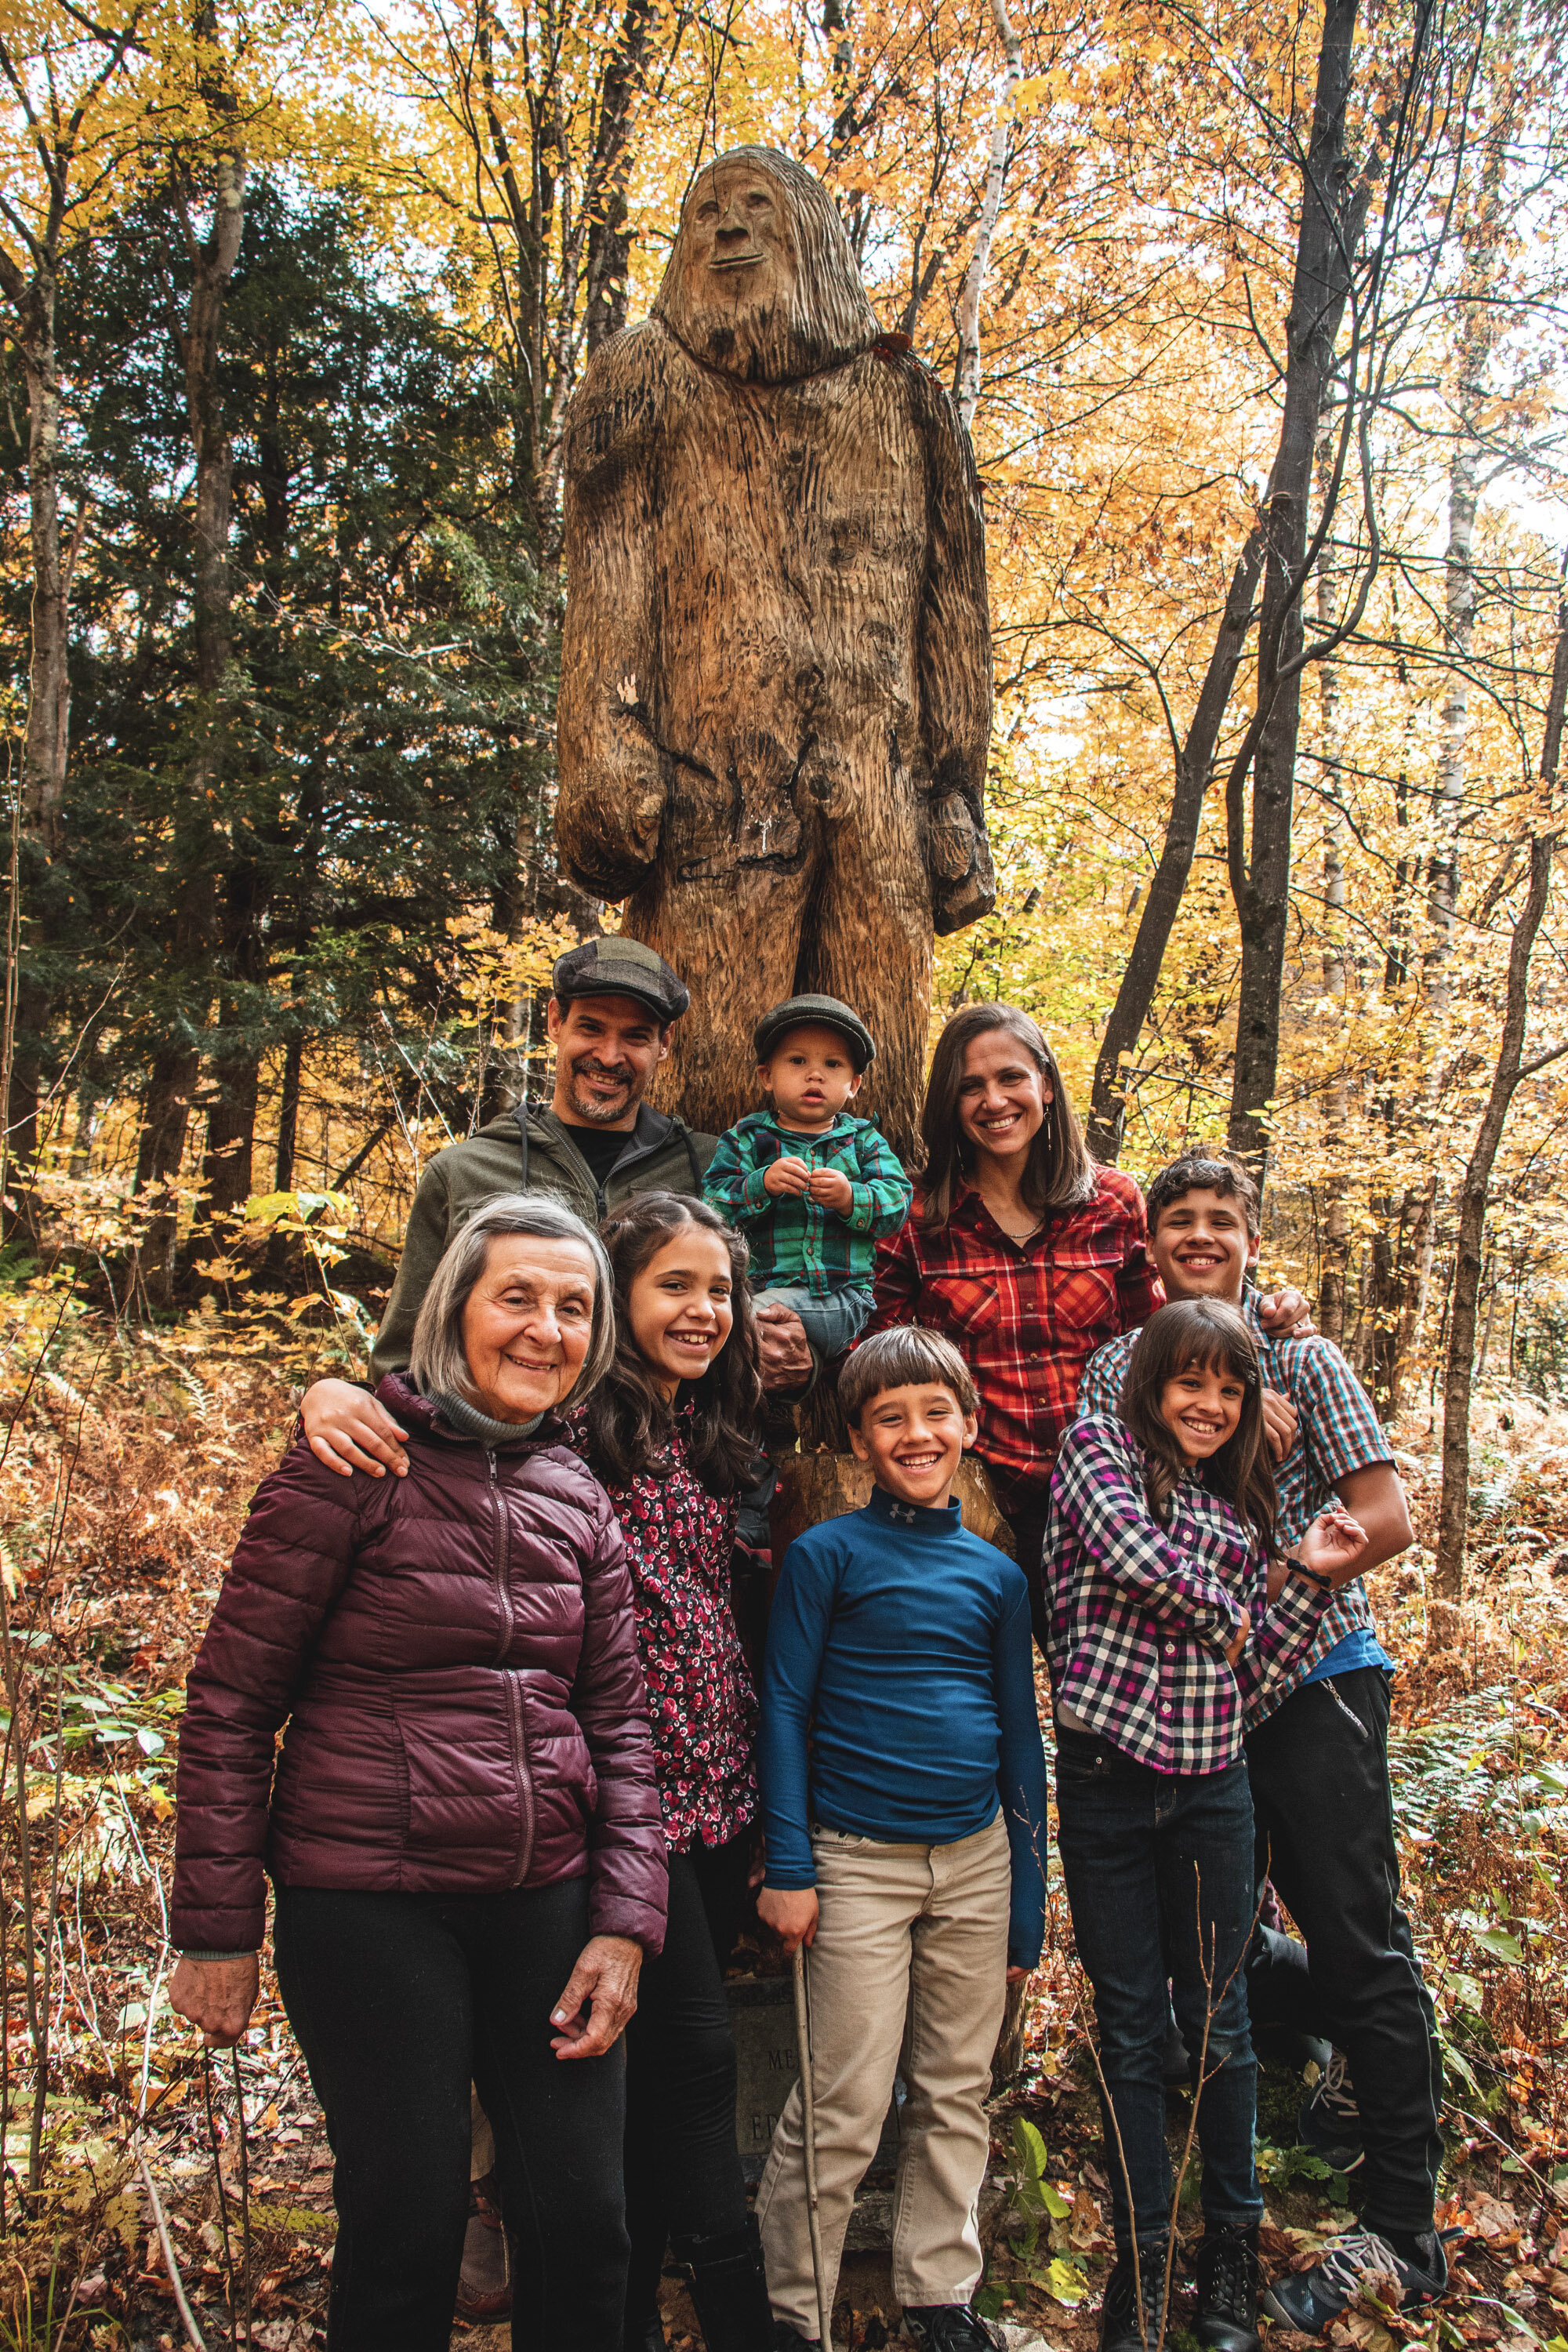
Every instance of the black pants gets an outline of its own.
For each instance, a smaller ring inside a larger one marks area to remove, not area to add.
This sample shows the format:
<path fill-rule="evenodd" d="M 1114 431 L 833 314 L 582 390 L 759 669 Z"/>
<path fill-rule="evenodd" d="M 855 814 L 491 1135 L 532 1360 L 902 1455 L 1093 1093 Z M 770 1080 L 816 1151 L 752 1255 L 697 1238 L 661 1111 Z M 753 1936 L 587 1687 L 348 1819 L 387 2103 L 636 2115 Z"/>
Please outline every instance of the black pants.
<path fill-rule="evenodd" d="M 1047 1655 L 1049 1613 L 1044 1590 L 1043 1556 L 1046 1516 L 1043 1505 L 1037 1508 L 1026 1507 L 1005 1514 L 1014 1538 L 1016 1562 L 1025 1575 L 1028 1591 L 1031 1622 L 1036 1643 L 1042 1656 Z"/>
<path fill-rule="evenodd" d="M 1300 1974 L 1274 1988 L 1276 1967 L 1300 1968 L 1293 1954 L 1255 1950 L 1247 1983 L 1258 2008 L 1328 2038 L 1345 2052 L 1360 2110 L 1364 2150 L 1363 2219 L 1369 2227 L 1420 2233 L 1430 2230 L 1440 2156 L 1441 2060 L 1433 2005 L 1421 1975 L 1408 1920 L 1399 1904 L 1399 1877 L 1387 1769 L 1388 1677 L 1382 1668 L 1369 1667 L 1300 1686 L 1247 1738 L 1247 1755 L 1256 1819 L 1258 1877 L 1270 1876 L 1306 1939 L 1313 2011 L 1300 2000 Z"/>
<path fill-rule="evenodd" d="M 332 2189 L 340 2223 L 330 2288 L 328 2352 L 447 2352 L 468 2216 L 472 2079 L 494 2129 L 501 2209 L 522 2250 L 512 2342 L 547 2344 L 553 2352 L 620 2352 L 627 2250 L 621 2172 L 626 2062 L 620 2044 L 599 2060 L 559 2061 L 552 2051 L 550 2014 L 590 1933 L 585 1879 L 539 1889 L 450 1897 L 278 1887 L 274 1946 L 280 1992 L 323 2111 L 336 2164 Z"/>
<path fill-rule="evenodd" d="M 670 1857 L 668 1920 L 662 1954 L 643 1965 L 637 2013 L 628 2028 L 625 2169 L 627 2222 L 632 2249 L 626 2299 L 627 2337 L 638 2339 L 654 2306 L 667 2244 L 743 2229 L 748 2210 L 736 2137 L 736 2059 L 722 1979 L 744 1907 L 752 1839 L 749 1830 L 726 1845 Z"/>

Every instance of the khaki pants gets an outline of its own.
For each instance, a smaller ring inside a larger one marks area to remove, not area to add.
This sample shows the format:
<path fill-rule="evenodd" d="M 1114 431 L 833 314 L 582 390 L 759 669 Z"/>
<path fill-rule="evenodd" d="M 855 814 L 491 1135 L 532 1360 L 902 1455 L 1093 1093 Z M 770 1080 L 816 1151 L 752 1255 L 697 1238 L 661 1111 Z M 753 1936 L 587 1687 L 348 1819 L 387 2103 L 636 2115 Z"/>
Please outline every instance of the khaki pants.
<path fill-rule="evenodd" d="M 889 1845 L 826 1828 L 812 1835 L 821 1919 L 807 1958 L 819 2210 L 824 2258 L 830 2282 L 836 2283 L 856 2189 L 874 2155 L 903 2049 L 907 2100 L 901 2113 L 892 2237 L 892 2289 L 902 2305 L 967 2303 L 984 2267 L 976 2219 L 990 2141 L 984 2104 L 1005 2004 L 1010 1885 L 1009 1843 L 1000 1812 L 988 1828 L 951 1845 Z M 808 2339 L 819 2336 L 804 2166 L 802 2092 L 795 2084 L 776 2128 L 757 2201 L 773 2313 Z"/>

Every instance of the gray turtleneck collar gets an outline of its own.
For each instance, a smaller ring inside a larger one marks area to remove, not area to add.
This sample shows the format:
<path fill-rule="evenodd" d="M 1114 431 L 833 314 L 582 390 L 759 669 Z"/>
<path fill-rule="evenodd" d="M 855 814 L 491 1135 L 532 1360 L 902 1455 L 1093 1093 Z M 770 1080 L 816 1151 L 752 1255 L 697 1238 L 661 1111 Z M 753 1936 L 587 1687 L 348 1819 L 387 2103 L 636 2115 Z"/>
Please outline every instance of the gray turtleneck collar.
<path fill-rule="evenodd" d="M 524 1424 L 493 1420 L 459 1397 L 446 1391 L 432 1392 L 431 1401 L 449 1425 L 459 1433 L 492 1447 L 507 1446 L 531 1438 L 538 1430 L 545 1415 L 542 1412 Z"/>

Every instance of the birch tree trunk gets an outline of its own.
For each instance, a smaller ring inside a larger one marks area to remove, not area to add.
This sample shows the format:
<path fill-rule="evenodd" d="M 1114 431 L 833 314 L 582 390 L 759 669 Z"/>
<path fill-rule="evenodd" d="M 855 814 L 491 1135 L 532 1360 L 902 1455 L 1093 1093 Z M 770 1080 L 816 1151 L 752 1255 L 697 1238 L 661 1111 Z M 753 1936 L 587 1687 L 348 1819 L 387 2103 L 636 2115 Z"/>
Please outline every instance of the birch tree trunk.
<path fill-rule="evenodd" d="M 1004 85 L 993 121 L 985 192 L 960 303 L 960 339 L 957 402 L 964 430 L 971 433 L 981 385 L 980 303 L 1003 195 L 1015 100 L 1023 71 L 1021 39 L 1011 21 L 1005 0 L 991 0 L 993 20 L 1005 59 Z"/>
<path fill-rule="evenodd" d="M 1568 1053 L 1566 1043 L 1524 1060 L 1531 951 L 1546 908 L 1559 835 L 1554 825 L 1554 801 L 1568 681 L 1568 603 L 1561 606 L 1540 769 L 1540 819 L 1530 838 L 1529 877 L 1524 905 L 1512 929 L 1501 1036 L 1489 1095 L 1461 1189 L 1447 1353 L 1445 1370 L 1442 1475 L 1434 1588 L 1439 1604 L 1429 1619 L 1428 1647 L 1440 1650 L 1453 1641 L 1464 1586 L 1472 1390 L 1485 1224 L 1492 1172 L 1511 1102 L 1521 1080 Z"/>

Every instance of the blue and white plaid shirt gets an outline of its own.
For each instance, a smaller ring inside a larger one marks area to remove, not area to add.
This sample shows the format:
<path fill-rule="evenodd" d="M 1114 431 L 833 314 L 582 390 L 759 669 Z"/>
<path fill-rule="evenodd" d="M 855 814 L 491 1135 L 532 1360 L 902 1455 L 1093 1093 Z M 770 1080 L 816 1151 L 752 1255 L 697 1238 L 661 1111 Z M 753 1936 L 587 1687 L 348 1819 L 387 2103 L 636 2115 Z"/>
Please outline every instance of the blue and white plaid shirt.
<path fill-rule="evenodd" d="M 1370 1400 L 1338 1347 L 1318 1334 L 1301 1339 L 1274 1338 L 1263 1328 L 1257 1311 L 1257 1293 L 1248 1289 L 1241 1303 L 1258 1349 L 1264 1383 L 1289 1399 L 1299 1417 L 1296 1440 L 1284 1462 L 1274 1466 L 1279 1507 L 1276 1538 L 1284 1550 L 1293 1547 L 1328 1504 L 1339 1499 L 1336 1481 L 1354 1471 L 1394 1460 Z M 1373 1627 L 1364 1585 L 1359 1578 L 1336 1591 L 1322 1618 L 1317 1640 L 1248 1721 L 1257 1722 L 1279 1706 L 1343 1639 Z M 1127 1363 L 1139 1333 L 1118 1336 L 1096 1352 L 1085 1370 L 1079 1391 L 1079 1412 L 1118 1415 Z"/>
<path fill-rule="evenodd" d="M 1304 1578 L 1291 1576 L 1271 1608 L 1267 1600 L 1267 1563 L 1260 1547 L 1231 1505 L 1190 1473 L 1173 1494 L 1163 1525 L 1149 1510 L 1144 1453 L 1118 1414 L 1080 1416 L 1064 1440 L 1053 1475 L 1041 1564 L 1050 1616 L 1047 1659 L 1056 1702 L 1127 1753 L 1161 1773 L 1194 1775 L 1221 1770 L 1239 1758 L 1245 1731 L 1300 1658 L 1310 1653 L 1329 1596 Z M 1253 1628 L 1238 1667 L 1225 1655 L 1246 1613 Z"/>

